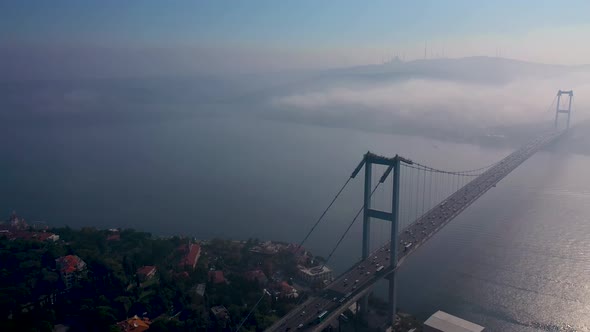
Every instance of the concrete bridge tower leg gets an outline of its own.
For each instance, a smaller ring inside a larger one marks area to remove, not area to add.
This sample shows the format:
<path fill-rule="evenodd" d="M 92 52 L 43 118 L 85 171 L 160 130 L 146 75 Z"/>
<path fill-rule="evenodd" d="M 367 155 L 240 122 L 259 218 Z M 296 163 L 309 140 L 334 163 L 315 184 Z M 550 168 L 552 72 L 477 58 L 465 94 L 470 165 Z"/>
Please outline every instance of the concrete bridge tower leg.
<path fill-rule="evenodd" d="M 393 327 L 396 321 L 396 273 L 395 269 L 397 267 L 398 259 L 398 243 L 399 213 L 400 191 L 400 180 L 401 166 L 400 159 L 397 155 L 394 159 L 393 171 L 394 173 L 392 193 L 391 228 L 390 251 L 391 256 L 390 259 L 391 264 L 394 268 L 394 270 L 389 279 L 389 313 L 391 320 L 391 326 Z"/>
<path fill-rule="evenodd" d="M 557 95 L 557 99 L 556 108 L 555 117 L 554 128 L 557 129 L 558 125 L 558 116 L 560 112 L 560 108 L 559 110 L 560 104 L 561 95 L 561 91 L 560 89 Z"/>
<path fill-rule="evenodd" d="M 363 233 L 362 242 L 362 259 L 368 259 L 370 252 L 370 223 L 372 214 L 378 214 L 377 218 L 389 221 L 391 222 L 390 255 L 390 261 L 391 267 L 396 268 L 398 263 L 398 244 L 397 240 L 398 236 L 399 211 L 400 197 L 400 182 L 401 162 L 403 158 L 396 156 L 390 159 L 380 157 L 376 158 L 372 155 L 368 153 L 365 157 L 364 162 L 365 172 L 364 195 Z M 376 211 L 371 209 L 372 179 L 372 169 L 373 163 L 385 165 L 389 167 L 378 182 L 383 183 L 392 170 L 393 172 L 393 182 L 391 208 L 391 214 L 384 211 Z M 394 271 L 388 276 L 389 280 L 389 313 L 392 326 L 395 322 L 396 314 L 396 272 Z M 367 320 L 368 314 L 368 294 L 360 298 L 360 314 L 361 320 Z"/>
<path fill-rule="evenodd" d="M 366 157 L 365 159 L 364 198 L 363 221 L 362 255 L 362 259 L 366 259 L 369 255 L 370 251 L 370 220 L 369 211 L 371 208 L 371 197 L 372 175 L 372 163 Z M 366 320 L 368 316 L 368 301 L 369 293 L 361 298 L 360 303 L 360 316 L 362 320 Z"/>
<path fill-rule="evenodd" d="M 570 125 L 571 108 L 572 104 L 573 95 L 573 91 L 570 91 L 569 100 L 567 115 L 567 129 L 569 129 Z"/>
<path fill-rule="evenodd" d="M 566 129 L 569 129 L 570 125 L 571 115 L 571 111 L 573 95 L 573 90 L 567 91 L 565 91 L 559 90 L 557 96 L 557 101 L 554 128 L 557 129 L 558 127 L 558 118 L 560 113 L 565 113 L 567 114 L 567 118 Z M 568 108 L 566 109 L 560 109 L 560 105 L 561 97 L 564 94 L 569 96 Z"/>

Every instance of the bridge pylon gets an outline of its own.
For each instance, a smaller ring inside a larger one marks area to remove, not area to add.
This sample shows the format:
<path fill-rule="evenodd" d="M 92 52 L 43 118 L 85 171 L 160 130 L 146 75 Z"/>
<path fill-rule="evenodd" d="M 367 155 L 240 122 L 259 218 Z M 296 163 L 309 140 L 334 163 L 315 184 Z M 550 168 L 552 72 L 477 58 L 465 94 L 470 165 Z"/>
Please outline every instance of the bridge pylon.
<path fill-rule="evenodd" d="M 560 90 L 559 90 L 557 94 L 557 98 L 556 109 L 554 127 L 556 130 L 558 126 L 558 117 L 560 113 L 568 114 L 567 115 L 567 124 L 566 128 L 569 129 L 570 123 L 571 114 L 571 110 L 573 95 L 573 90 L 566 91 Z M 560 108 L 561 96 L 563 95 L 568 95 L 569 97 L 568 105 L 567 109 L 562 109 Z"/>
<path fill-rule="evenodd" d="M 400 183 L 401 161 L 411 164 L 412 162 L 397 155 L 393 158 L 389 158 L 380 156 L 367 152 L 362 161 L 355 171 L 357 174 L 363 165 L 365 169 L 363 224 L 362 249 L 362 258 L 367 259 L 370 253 L 370 224 L 371 218 L 375 218 L 391 222 L 390 257 L 390 263 L 393 268 L 397 267 L 398 259 L 398 235 L 400 192 Z M 393 171 L 393 182 L 391 208 L 391 212 L 376 210 L 371 208 L 371 202 L 372 168 L 373 164 L 384 165 L 388 167 L 386 171 L 379 180 L 382 184 Z M 389 278 L 389 311 L 392 327 L 395 322 L 396 314 L 396 273 L 394 270 Z M 367 318 L 368 304 L 368 294 L 360 300 L 361 307 L 360 314 L 363 319 Z"/>

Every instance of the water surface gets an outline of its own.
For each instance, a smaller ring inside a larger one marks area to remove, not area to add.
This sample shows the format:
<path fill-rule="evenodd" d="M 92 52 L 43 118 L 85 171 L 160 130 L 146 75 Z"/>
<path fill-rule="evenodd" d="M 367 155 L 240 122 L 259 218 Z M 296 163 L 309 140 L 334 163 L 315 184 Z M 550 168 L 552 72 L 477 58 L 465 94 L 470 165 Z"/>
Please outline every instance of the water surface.
<path fill-rule="evenodd" d="M 242 239 L 255 238 L 299 242 L 367 150 L 386 155 L 400 154 L 423 163 L 449 169 L 469 169 L 489 164 L 509 154 L 512 149 L 440 142 L 424 138 L 258 120 L 245 117 L 225 117 L 198 117 L 179 120 L 108 123 L 79 126 L 73 123 L 15 127 L 3 131 L 0 147 L 0 183 L 0 210 L 5 216 L 14 209 L 31 221 L 43 220 L 53 225 L 112 227 L 130 227 L 164 235 L 181 234 L 202 238 L 221 237 Z M 535 155 L 469 208 L 405 263 L 400 273 L 399 307 L 424 319 L 438 309 L 466 318 L 495 331 L 590 331 L 590 243 L 590 179 L 584 175 L 590 166 L 590 159 L 584 156 L 545 151 Z M 326 256 L 361 205 L 362 185 L 360 176 L 349 187 L 306 245 L 317 255 Z M 339 272 L 360 257 L 360 220 L 354 226 L 329 264 Z M 375 244 L 387 241 L 388 224 L 375 222 L 372 231 Z M 387 206 L 387 186 L 376 195 L 376 205 Z"/>

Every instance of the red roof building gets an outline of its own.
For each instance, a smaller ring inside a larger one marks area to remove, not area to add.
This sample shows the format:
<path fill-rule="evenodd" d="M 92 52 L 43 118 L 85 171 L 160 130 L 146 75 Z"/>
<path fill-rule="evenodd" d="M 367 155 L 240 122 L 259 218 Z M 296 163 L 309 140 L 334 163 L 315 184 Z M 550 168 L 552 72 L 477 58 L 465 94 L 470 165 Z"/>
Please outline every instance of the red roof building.
<path fill-rule="evenodd" d="M 285 281 L 282 281 L 279 286 L 281 294 L 281 296 L 289 298 L 294 298 L 298 297 L 298 294 L 296 289 L 290 285 Z"/>
<path fill-rule="evenodd" d="M 211 308 L 211 311 L 215 317 L 219 326 L 220 327 L 224 329 L 226 328 L 228 323 L 230 320 L 229 312 L 225 307 L 221 305 L 222 306 L 215 306 Z"/>
<path fill-rule="evenodd" d="M 108 235 L 106 239 L 108 241 L 119 241 L 120 239 L 120 234 L 118 233 L 115 233 Z"/>
<path fill-rule="evenodd" d="M 251 281 L 255 281 L 262 285 L 266 284 L 268 280 L 266 276 L 263 271 L 259 270 L 252 270 L 254 271 L 249 271 L 244 274 L 244 276 L 247 280 Z"/>
<path fill-rule="evenodd" d="M 18 230 L 26 229 L 28 226 L 28 225 L 24 219 L 17 216 L 15 211 L 13 211 L 12 214 L 9 219 L 10 226 L 11 226 Z"/>
<path fill-rule="evenodd" d="M 63 256 L 56 259 L 56 267 L 59 272 L 65 285 L 67 289 L 71 288 L 76 278 L 81 277 L 81 273 L 86 270 L 86 263 L 79 257 L 75 255 L 66 255 L 68 256 Z"/>
<path fill-rule="evenodd" d="M 191 266 L 193 269 L 195 268 L 199 258 L 200 258 L 200 254 L 201 250 L 200 245 L 195 243 L 191 243 L 188 247 L 188 251 L 186 255 L 181 262 L 181 265 L 187 266 Z"/>
<path fill-rule="evenodd" d="M 141 281 L 146 281 L 150 279 L 155 275 L 156 271 L 157 271 L 155 266 L 143 266 L 138 269 L 136 274 Z"/>
<path fill-rule="evenodd" d="M 24 230 L 19 230 L 9 225 L 8 229 L 0 229 L 0 236 L 4 236 L 10 240 L 15 240 L 17 239 L 31 241 L 51 241 L 55 242 L 55 241 L 59 240 L 59 236 L 55 234 L 48 232 L 35 232 Z"/>
<path fill-rule="evenodd" d="M 223 271 L 209 271 L 208 276 L 209 282 L 211 282 L 215 284 L 217 284 L 225 282 Z"/>
<path fill-rule="evenodd" d="M 151 323 L 149 319 L 145 317 L 140 319 L 136 314 L 135 316 L 121 322 L 117 323 L 117 325 L 121 331 L 126 332 L 142 332 L 148 330 Z"/>
<path fill-rule="evenodd" d="M 289 244 L 286 249 L 286 250 L 294 255 L 296 260 L 297 264 L 305 264 L 310 257 L 311 256 L 307 250 L 303 247 L 298 246 L 300 245 L 294 244 Z"/>

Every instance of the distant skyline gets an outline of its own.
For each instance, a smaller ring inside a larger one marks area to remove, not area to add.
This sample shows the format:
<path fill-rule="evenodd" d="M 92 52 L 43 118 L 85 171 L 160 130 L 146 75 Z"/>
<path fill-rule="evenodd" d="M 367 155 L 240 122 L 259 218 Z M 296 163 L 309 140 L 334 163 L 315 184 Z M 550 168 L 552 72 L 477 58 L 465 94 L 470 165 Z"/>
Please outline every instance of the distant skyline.
<path fill-rule="evenodd" d="M 487 2 L 460 0 L 452 1 L 311 1 L 226 1 L 87 1 L 57 0 L 53 1 L 3 1 L 0 5 L 0 51 L 7 60 L 4 64 L 8 69 L 20 68 L 30 71 L 63 65 L 65 71 L 74 72 L 78 69 L 97 72 L 136 71 L 211 73 L 227 71 L 249 72 L 320 68 L 379 63 L 398 56 L 407 60 L 444 57 L 497 56 L 535 62 L 558 64 L 584 64 L 590 62 L 590 24 L 588 17 L 590 2 L 581 0 L 564 2 L 548 1 L 501 1 Z"/>

